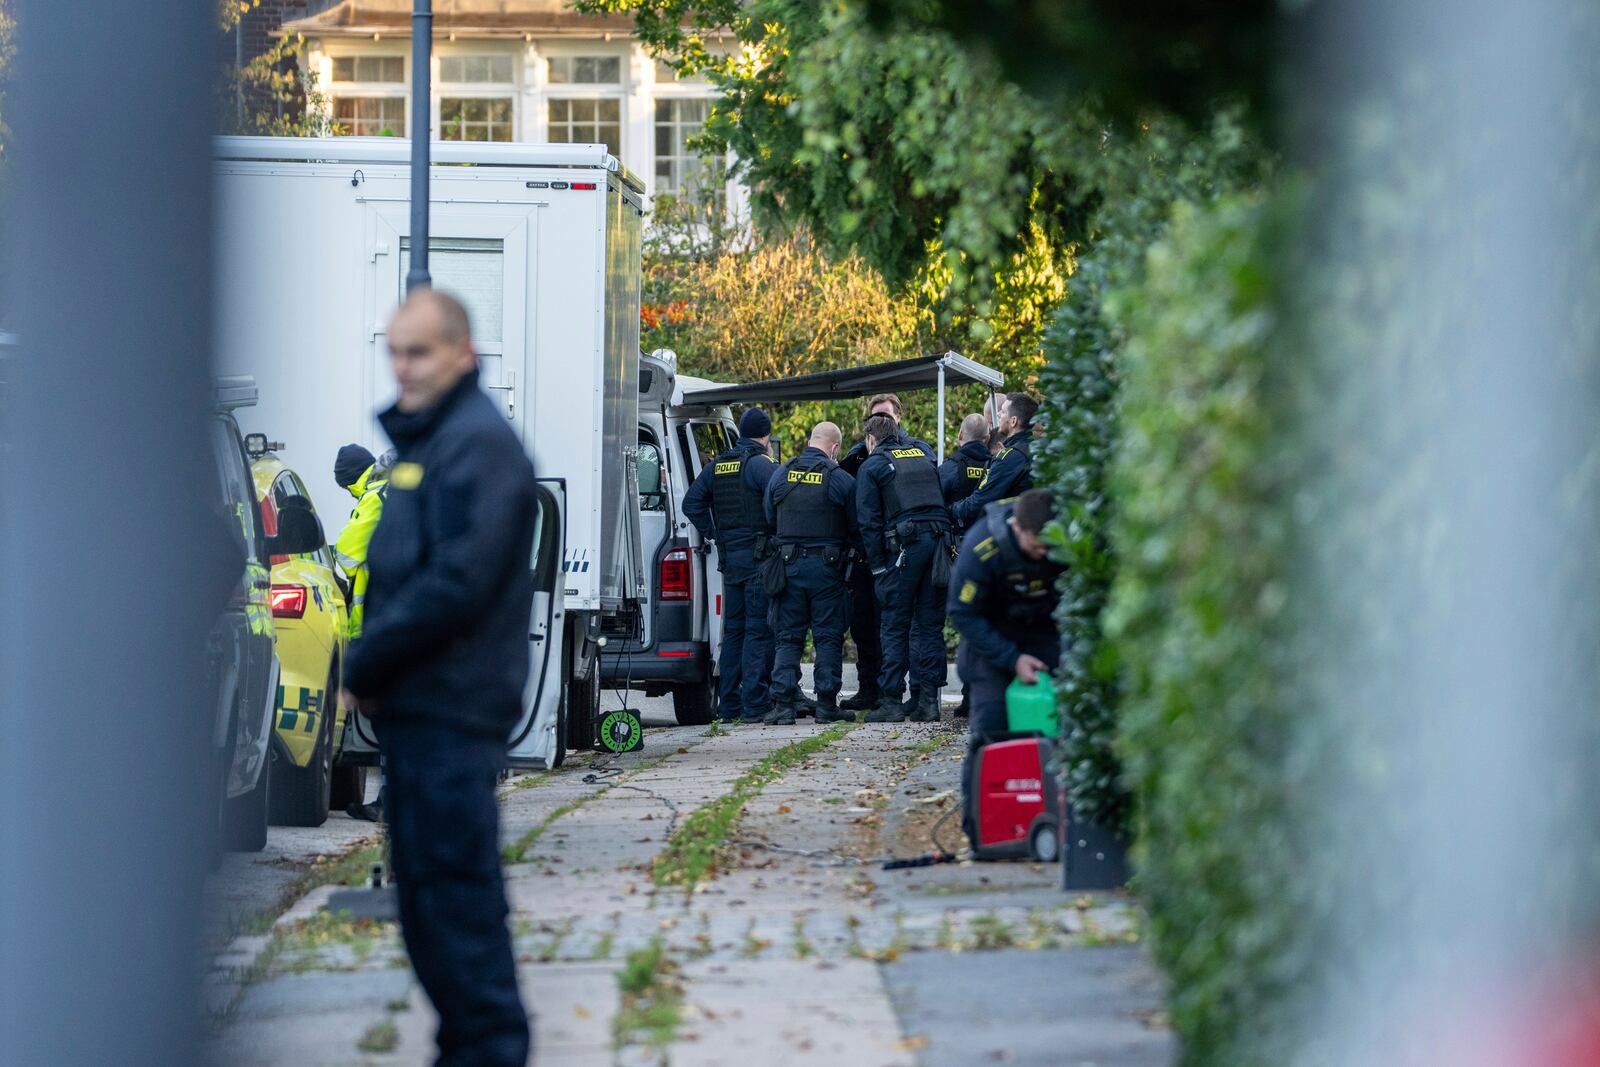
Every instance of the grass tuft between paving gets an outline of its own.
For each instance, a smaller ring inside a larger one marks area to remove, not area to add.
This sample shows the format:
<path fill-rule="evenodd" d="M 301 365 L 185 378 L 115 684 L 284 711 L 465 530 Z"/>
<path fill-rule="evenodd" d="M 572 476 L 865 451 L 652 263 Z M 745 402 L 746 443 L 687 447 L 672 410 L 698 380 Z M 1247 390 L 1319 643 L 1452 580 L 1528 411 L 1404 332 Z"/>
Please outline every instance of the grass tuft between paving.
<path fill-rule="evenodd" d="M 684 992 L 678 965 L 667 953 L 664 941 L 658 936 L 647 945 L 628 953 L 623 967 L 616 976 L 621 1001 L 613 1025 L 613 1047 L 618 1050 L 628 1045 L 643 1044 L 662 1049 L 673 1041 L 681 1021 Z"/>
<path fill-rule="evenodd" d="M 719 853 L 726 847 L 729 836 L 748 802 L 798 764 L 845 736 L 857 726 L 853 723 L 839 723 L 821 732 L 774 750 L 754 765 L 733 783 L 728 793 L 699 807 L 684 820 L 652 863 L 652 877 L 657 887 L 678 886 L 690 890 L 714 871 Z"/>
<path fill-rule="evenodd" d="M 502 848 L 502 861 L 507 864 L 516 864 L 524 862 L 533 846 L 557 821 L 581 808 L 599 796 L 609 791 L 613 781 L 604 781 L 594 790 L 556 808 L 514 842 Z M 615 781 L 623 781 L 629 775 L 658 767 L 677 752 L 668 752 L 629 768 L 626 774 L 619 776 Z"/>

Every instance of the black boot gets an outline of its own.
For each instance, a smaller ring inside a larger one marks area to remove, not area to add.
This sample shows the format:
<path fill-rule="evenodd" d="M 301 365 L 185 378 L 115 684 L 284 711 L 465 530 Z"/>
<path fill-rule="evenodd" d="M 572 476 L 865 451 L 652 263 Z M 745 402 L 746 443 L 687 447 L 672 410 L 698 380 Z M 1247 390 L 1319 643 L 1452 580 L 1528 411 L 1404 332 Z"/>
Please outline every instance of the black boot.
<path fill-rule="evenodd" d="M 871 710 L 877 706 L 880 701 L 880 689 L 875 685 L 863 685 L 854 695 L 839 702 L 838 706 L 842 709 L 853 711 Z"/>
<path fill-rule="evenodd" d="M 793 725 L 796 721 L 796 704 L 791 701 L 777 701 L 770 712 L 761 720 L 764 725 Z"/>
<path fill-rule="evenodd" d="M 803 691 L 795 702 L 794 710 L 797 717 L 814 717 L 819 702 L 805 696 Z"/>
<path fill-rule="evenodd" d="M 884 697 L 875 709 L 867 714 L 864 721 L 870 723 L 897 723 L 905 721 L 906 716 L 904 707 L 899 700 L 894 698 Z"/>
<path fill-rule="evenodd" d="M 835 722 L 855 721 L 856 715 L 852 712 L 844 709 L 836 702 L 836 695 L 831 694 L 820 696 L 816 704 L 815 717 L 817 725 L 824 725 Z"/>
<path fill-rule="evenodd" d="M 927 723 L 940 721 L 940 709 L 936 689 L 919 693 L 915 707 L 907 711 L 907 719 L 912 722 Z"/>

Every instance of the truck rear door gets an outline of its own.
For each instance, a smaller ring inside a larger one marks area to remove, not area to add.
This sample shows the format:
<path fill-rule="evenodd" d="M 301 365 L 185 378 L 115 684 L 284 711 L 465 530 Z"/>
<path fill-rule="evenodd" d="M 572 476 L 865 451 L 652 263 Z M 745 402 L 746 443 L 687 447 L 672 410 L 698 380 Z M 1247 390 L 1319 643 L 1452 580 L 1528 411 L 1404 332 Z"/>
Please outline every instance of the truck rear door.
<path fill-rule="evenodd" d="M 524 692 L 522 716 L 508 738 L 508 766 L 529 769 L 546 769 L 558 765 L 565 751 L 557 739 L 561 704 L 562 626 L 561 560 L 564 548 L 565 492 L 559 479 L 539 479 L 538 509 L 531 569 L 536 583 L 529 621 L 529 674 Z M 376 735 L 367 716 L 356 714 L 346 742 L 346 753 L 372 756 L 379 750 Z"/>
<path fill-rule="evenodd" d="M 725 422 L 712 418 L 692 420 L 677 427 L 679 443 L 687 473 L 687 480 L 692 482 L 714 457 L 732 446 L 737 438 L 736 432 Z M 723 625 L 723 594 L 722 575 L 716 549 L 702 541 L 696 532 L 695 538 L 700 549 L 696 554 L 701 586 L 707 591 L 704 601 L 707 606 L 707 630 L 712 664 L 718 663 Z"/>

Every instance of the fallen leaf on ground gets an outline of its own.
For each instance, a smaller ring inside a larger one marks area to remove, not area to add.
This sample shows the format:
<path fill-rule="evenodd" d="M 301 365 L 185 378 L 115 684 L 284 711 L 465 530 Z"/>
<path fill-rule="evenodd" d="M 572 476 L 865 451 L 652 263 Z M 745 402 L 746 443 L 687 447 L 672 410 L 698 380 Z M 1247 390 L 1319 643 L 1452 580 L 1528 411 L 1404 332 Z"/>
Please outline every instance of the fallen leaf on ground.
<path fill-rule="evenodd" d="M 903 1039 L 898 1043 L 900 1048 L 905 1051 L 918 1051 L 929 1046 L 930 1040 L 927 1036 L 919 1034 L 907 1037 Z"/>
<path fill-rule="evenodd" d="M 776 814 L 788 814 L 791 812 L 791 808 L 787 805 L 780 805 L 776 810 Z"/>
<path fill-rule="evenodd" d="M 592 1017 L 592 1013 L 587 1009 L 581 1005 L 577 1005 L 574 1009 L 576 1017 L 584 1019 Z"/>

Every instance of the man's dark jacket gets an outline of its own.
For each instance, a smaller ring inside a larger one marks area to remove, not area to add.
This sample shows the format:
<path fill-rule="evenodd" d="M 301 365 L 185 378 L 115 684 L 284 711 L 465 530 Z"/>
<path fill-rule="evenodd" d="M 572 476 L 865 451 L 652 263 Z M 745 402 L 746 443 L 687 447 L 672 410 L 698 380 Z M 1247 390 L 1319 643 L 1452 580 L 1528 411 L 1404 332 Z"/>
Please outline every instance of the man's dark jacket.
<path fill-rule="evenodd" d="M 363 634 L 351 647 L 345 669 L 345 686 L 360 699 L 374 702 L 379 719 L 417 721 L 504 738 L 518 721 L 528 668 L 528 624 L 533 593 L 531 556 L 537 506 L 533 464 L 497 407 L 478 386 L 474 370 L 432 409 L 408 414 L 391 407 L 378 418 L 398 450 L 384 512 L 368 549 L 370 574 Z"/>

